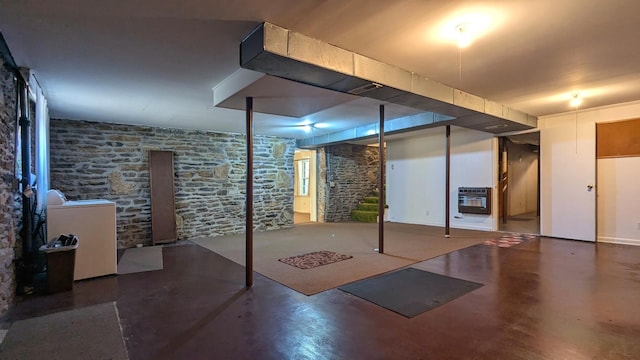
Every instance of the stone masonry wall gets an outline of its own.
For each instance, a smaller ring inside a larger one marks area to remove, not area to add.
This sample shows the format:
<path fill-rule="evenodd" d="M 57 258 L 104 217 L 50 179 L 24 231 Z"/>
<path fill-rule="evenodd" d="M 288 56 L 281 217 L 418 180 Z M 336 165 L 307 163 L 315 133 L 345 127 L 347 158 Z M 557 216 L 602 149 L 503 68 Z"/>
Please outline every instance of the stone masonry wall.
<path fill-rule="evenodd" d="M 324 210 L 326 222 L 350 221 L 350 213 L 362 199 L 377 187 L 378 181 L 378 167 L 379 153 L 378 148 L 362 145 L 343 144 L 325 147 L 328 179 L 327 183 L 327 199 Z"/>
<path fill-rule="evenodd" d="M 246 144 L 244 135 L 200 131 L 145 127 L 94 122 L 51 119 L 51 187 L 60 190 L 71 200 L 102 198 L 117 202 L 117 220 L 118 247 L 130 247 L 140 243 L 151 245 L 150 203 L 148 157 L 148 150 L 174 151 L 175 195 L 178 235 L 181 240 L 245 232 L 245 180 Z M 293 160 L 295 140 L 254 136 L 254 229 L 261 231 L 293 226 Z"/>
<path fill-rule="evenodd" d="M 13 302 L 16 288 L 15 281 L 14 251 L 16 244 L 16 234 L 18 230 L 17 215 L 14 208 L 14 198 L 16 191 L 16 187 L 14 183 L 15 155 L 15 138 L 16 110 L 15 106 L 16 85 L 13 74 L 8 69 L 0 56 L 0 315 L 6 312 Z"/>

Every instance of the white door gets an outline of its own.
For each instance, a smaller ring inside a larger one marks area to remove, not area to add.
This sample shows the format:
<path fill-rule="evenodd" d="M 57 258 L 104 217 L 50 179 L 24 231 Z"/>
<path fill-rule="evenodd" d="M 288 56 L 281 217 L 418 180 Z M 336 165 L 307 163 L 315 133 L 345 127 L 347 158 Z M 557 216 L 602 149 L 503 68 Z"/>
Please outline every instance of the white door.
<path fill-rule="evenodd" d="M 541 234 L 547 236 L 589 241 L 596 241 L 596 193 L 595 189 L 596 173 L 595 140 L 595 122 L 591 119 L 580 119 L 580 114 L 572 113 L 555 117 L 542 119 L 540 123 L 541 199 Z"/>

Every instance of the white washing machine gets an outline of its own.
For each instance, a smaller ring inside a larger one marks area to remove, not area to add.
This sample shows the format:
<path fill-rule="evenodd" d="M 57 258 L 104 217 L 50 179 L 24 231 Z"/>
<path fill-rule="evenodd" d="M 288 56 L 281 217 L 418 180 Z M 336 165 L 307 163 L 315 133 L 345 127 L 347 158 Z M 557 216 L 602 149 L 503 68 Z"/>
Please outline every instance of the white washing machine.
<path fill-rule="evenodd" d="M 62 234 L 75 234 L 78 238 L 78 247 L 76 251 L 74 275 L 74 280 L 78 280 L 117 273 L 117 254 L 116 209 L 115 202 L 100 199 L 94 200 L 64 201 L 59 205 L 49 204 L 46 211 L 47 236 L 49 241 L 56 238 Z"/>

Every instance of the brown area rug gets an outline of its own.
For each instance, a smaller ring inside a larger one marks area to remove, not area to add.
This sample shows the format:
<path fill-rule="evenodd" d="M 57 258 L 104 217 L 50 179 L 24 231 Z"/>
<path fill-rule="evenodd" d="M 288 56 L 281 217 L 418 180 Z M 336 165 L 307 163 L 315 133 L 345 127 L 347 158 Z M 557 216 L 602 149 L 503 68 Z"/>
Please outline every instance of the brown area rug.
<path fill-rule="evenodd" d="M 281 262 L 302 269 L 308 269 L 333 263 L 353 258 L 353 256 L 349 255 L 340 254 L 330 251 L 322 250 L 324 251 L 318 251 L 296 256 L 278 259 Z"/>
<path fill-rule="evenodd" d="M 374 250 L 378 245 L 378 223 L 309 223 L 297 225 L 293 228 L 260 232 L 254 232 L 254 270 L 259 273 L 306 295 L 310 295 L 359 280 L 408 266 L 418 262 L 481 243 L 487 240 L 499 237 L 503 233 L 456 229 L 451 229 L 451 238 L 445 238 L 443 228 L 420 225 L 385 223 L 385 253 L 381 254 Z M 191 241 L 243 265 L 246 258 L 244 233 L 224 236 L 193 239 Z M 277 260 L 329 249 L 340 254 L 348 254 L 354 257 L 346 261 L 340 261 L 327 266 L 320 266 L 303 270 Z"/>

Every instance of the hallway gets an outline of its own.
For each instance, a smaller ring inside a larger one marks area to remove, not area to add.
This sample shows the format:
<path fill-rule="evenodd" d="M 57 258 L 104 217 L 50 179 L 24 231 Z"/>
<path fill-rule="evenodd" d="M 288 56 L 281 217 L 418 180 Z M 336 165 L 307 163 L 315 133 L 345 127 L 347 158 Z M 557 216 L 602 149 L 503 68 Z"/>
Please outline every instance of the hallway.
<path fill-rule="evenodd" d="M 420 269 L 482 283 L 484 286 L 458 299 L 410 319 L 404 317 L 336 289 L 329 290 L 312 296 L 305 296 L 256 273 L 253 288 L 244 289 L 244 267 L 191 242 L 163 248 L 164 270 L 110 277 L 76 282 L 72 292 L 29 298 L 15 305 L 9 316 L 12 321 L 109 301 L 116 302 L 130 359 L 414 359 L 418 358 L 465 359 L 623 359 L 640 358 L 640 313 L 636 307 L 640 295 L 640 248 L 543 238 L 524 242 L 509 249 L 479 244 L 413 265 Z"/>
<path fill-rule="evenodd" d="M 534 212 L 513 216 L 508 217 L 506 223 L 499 222 L 499 231 L 508 232 L 527 234 L 533 234 L 537 235 L 540 234 L 540 217 Z"/>

